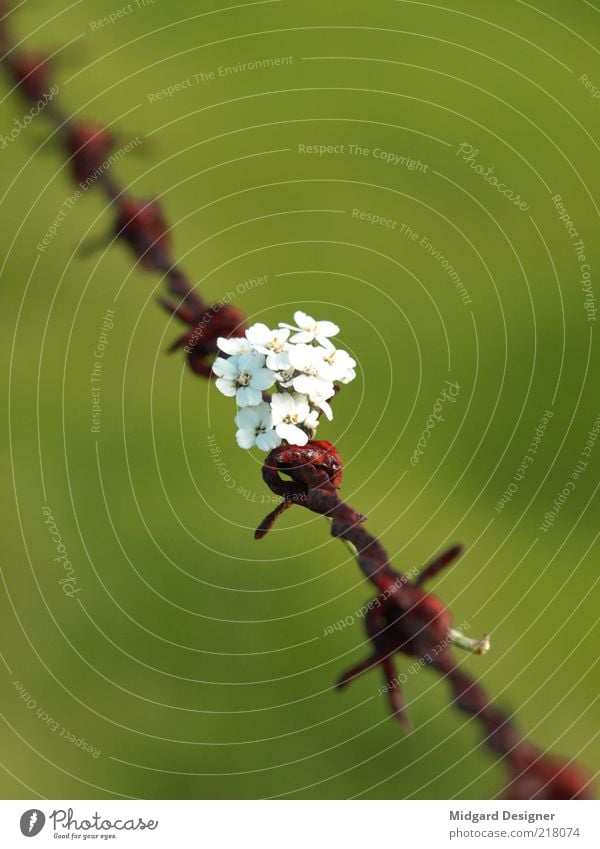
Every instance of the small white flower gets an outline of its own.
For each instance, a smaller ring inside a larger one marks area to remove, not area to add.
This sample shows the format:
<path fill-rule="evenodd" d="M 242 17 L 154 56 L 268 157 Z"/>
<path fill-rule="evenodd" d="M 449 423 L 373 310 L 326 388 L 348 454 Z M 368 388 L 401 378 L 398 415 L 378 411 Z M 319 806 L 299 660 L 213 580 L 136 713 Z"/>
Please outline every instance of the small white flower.
<path fill-rule="evenodd" d="M 250 449 L 255 445 L 261 450 L 267 452 L 272 450 L 280 445 L 282 440 L 273 428 L 273 423 L 270 405 L 262 401 L 259 405 L 240 409 L 234 420 L 238 428 L 236 435 L 237 444 L 242 448 Z"/>
<path fill-rule="evenodd" d="M 328 341 L 322 350 L 322 358 L 327 368 L 324 373 L 333 381 L 338 381 L 344 384 L 351 382 L 356 376 L 356 361 L 345 351 L 336 348 Z"/>
<path fill-rule="evenodd" d="M 322 415 L 332 420 L 333 413 L 329 400 L 334 396 L 338 384 L 351 382 L 356 376 L 356 361 L 345 351 L 337 349 L 330 339 L 340 333 L 337 325 L 329 321 L 318 321 L 300 310 L 294 313 L 295 325 L 281 323 L 276 331 L 260 321 L 246 330 L 244 338 L 219 338 L 216 345 L 225 355 L 217 357 L 213 365 L 217 388 L 226 396 L 236 398 L 239 408 L 235 420 L 237 428 L 236 439 L 239 446 L 245 449 L 256 447 L 267 453 L 283 443 L 302 446 L 314 438 Z M 265 394 L 274 386 L 273 394 Z"/>
<path fill-rule="evenodd" d="M 314 413 L 311 412 L 307 397 L 302 395 L 285 393 L 274 393 L 271 399 L 272 418 L 277 434 L 290 444 L 303 446 L 308 442 L 309 436 L 300 426 L 307 425 L 312 431 L 315 420 Z"/>
<path fill-rule="evenodd" d="M 325 399 L 315 396 L 310 398 L 311 402 L 321 411 L 322 411 L 330 422 L 333 418 L 333 411 L 331 405 Z M 319 414 L 317 410 L 315 412 L 318 418 Z"/>
<path fill-rule="evenodd" d="M 242 407 L 259 405 L 262 400 L 262 391 L 271 387 L 275 382 L 275 376 L 272 371 L 264 367 L 265 363 L 264 355 L 253 352 L 227 358 L 217 358 L 213 365 L 213 371 L 217 376 L 216 387 L 225 395 L 229 397 L 236 397 L 238 405 Z"/>
<path fill-rule="evenodd" d="M 306 418 L 304 423 L 304 427 L 308 429 L 310 433 L 311 438 L 313 438 L 315 434 L 318 427 L 319 421 L 319 414 L 318 410 L 312 410 Z M 328 406 L 327 402 L 323 402 Z"/>
<path fill-rule="evenodd" d="M 285 350 L 278 353 L 272 353 L 267 356 L 267 367 L 276 372 L 276 379 L 283 387 L 291 386 L 291 381 L 295 371 L 289 360 L 289 351 Z M 288 350 L 291 347 L 287 346 Z"/>
<path fill-rule="evenodd" d="M 252 351 L 252 346 L 246 338 L 229 338 L 219 337 L 217 340 L 217 345 L 220 350 L 231 356 L 238 355 Z"/>
<path fill-rule="evenodd" d="M 303 344 L 293 345 L 288 353 L 290 365 L 301 374 L 293 378 L 292 383 L 297 393 L 308 395 L 313 402 L 317 404 L 317 399 L 326 400 L 332 397 L 335 393 L 333 382 L 330 377 L 331 367 L 325 362 L 324 357 L 327 352 L 325 348 Z"/>
<path fill-rule="evenodd" d="M 328 321 L 317 321 L 312 317 L 301 311 L 294 312 L 294 320 L 297 326 L 280 323 L 280 327 L 287 328 L 298 331 L 290 338 L 290 342 L 297 344 L 307 344 L 316 340 L 319 344 L 325 344 L 326 340 L 330 337 L 336 336 L 339 332 L 339 327 L 332 322 Z"/>
<path fill-rule="evenodd" d="M 276 330 L 269 329 L 267 325 L 261 323 L 257 323 L 246 330 L 246 337 L 251 346 L 256 350 L 266 355 L 273 353 L 277 354 L 287 349 L 287 341 L 290 335 L 290 330 L 281 328 Z"/>

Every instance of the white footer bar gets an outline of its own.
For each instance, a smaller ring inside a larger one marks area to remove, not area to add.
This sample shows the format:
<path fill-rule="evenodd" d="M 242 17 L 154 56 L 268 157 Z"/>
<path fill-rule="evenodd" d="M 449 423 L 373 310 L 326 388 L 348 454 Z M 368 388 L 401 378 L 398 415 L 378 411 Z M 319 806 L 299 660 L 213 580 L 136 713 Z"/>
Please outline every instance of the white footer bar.
<path fill-rule="evenodd" d="M 0 801 L 0 845 L 7 848 L 57 846 L 69 844 L 124 847 L 227 847 L 249 849 L 316 849 L 333 847 L 369 849 L 381 845 L 429 847 L 526 847 L 532 840 L 541 841 L 536 845 L 583 849 L 600 848 L 600 802 L 499 802 L 397 801 L 108 801 L 98 800 L 56 801 L 25 800 L 21 801 Z"/>

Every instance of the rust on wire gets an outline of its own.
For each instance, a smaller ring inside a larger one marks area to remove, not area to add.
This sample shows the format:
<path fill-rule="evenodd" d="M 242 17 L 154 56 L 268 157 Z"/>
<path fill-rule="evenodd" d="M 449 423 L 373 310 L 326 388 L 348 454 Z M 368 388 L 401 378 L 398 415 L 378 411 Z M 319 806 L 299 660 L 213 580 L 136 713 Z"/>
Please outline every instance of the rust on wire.
<path fill-rule="evenodd" d="M 413 581 L 393 568 L 382 544 L 364 527 L 365 517 L 339 497 L 343 465 L 335 446 L 327 442 L 313 440 L 303 447 L 284 444 L 270 453 L 263 467 L 263 479 L 271 491 L 282 498 L 281 504 L 262 521 L 254 536 L 261 540 L 285 511 L 296 504 L 330 519 L 332 535 L 350 545 L 362 573 L 374 587 L 377 595 L 367 607 L 364 624 L 372 652 L 342 675 L 337 684 L 338 690 L 346 687 L 358 676 L 377 668 L 382 673 L 390 710 L 407 732 L 411 728 L 401 686 L 407 676 L 397 676 L 396 654 L 411 657 L 440 674 L 449 687 L 453 703 L 480 725 L 485 746 L 501 759 L 509 774 L 503 796 L 509 799 L 592 799 L 592 778 L 586 769 L 574 761 L 543 753 L 520 735 L 510 714 L 494 706 L 481 685 L 459 669 L 452 651 L 453 644 L 482 655 L 489 647 L 489 639 L 469 640 L 452 629 L 452 614 L 438 598 L 424 589 L 424 584 L 457 559 L 463 548 L 455 545 L 423 569 Z M 91 180 L 101 188 L 116 211 L 113 235 L 130 249 L 142 269 L 163 275 L 170 297 L 158 299 L 162 307 L 186 325 L 186 332 L 172 344 L 171 350 L 184 349 L 190 369 L 198 375 L 209 379 L 219 337 L 243 337 L 245 318 L 241 310 L 224 303 L 208 305 L 173 259 L 171 232 L 158 201 L 131 198 L 103 165 L 115 146 L 111 132 L 93 120 L 73 120 L 61 112 L 54 98 L 48 98 L 52 88 L 52 61 L 42 53 L 15 48 L 8 32 L 9 8 L 0 0 L 0 48 L 3 64 L 15 86 L 30 104 L 45 101 L 47 114 L 56 125 L 75 180 L 79 183 Z"/>

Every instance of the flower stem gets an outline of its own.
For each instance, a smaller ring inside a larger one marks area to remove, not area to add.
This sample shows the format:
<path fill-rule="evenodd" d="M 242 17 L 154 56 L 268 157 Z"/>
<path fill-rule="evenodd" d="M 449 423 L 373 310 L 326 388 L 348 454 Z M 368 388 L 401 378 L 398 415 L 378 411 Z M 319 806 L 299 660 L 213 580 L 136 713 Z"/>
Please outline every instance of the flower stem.
<path fill-rule="evenodd" d="M 485 634 L 481 639 L 476 639 L 468 638 L 459 631 L 455 629 L 450 629 L 450 641 L 456 646 L 466 651 L 469 651 L 481 656 L 487 653 L 491 648 L 489 635 Z"/>

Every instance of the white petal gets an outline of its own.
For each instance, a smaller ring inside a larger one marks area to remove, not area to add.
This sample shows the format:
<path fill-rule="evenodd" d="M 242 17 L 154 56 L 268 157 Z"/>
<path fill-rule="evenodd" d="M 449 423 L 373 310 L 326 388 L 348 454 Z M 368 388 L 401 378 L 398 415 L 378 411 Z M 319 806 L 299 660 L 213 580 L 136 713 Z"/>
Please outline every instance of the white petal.
<path fill-rule="evenodd" d="M 236 440 L 238 445 L 242 448 L 248 450 L 254 446 L 255 442 L 255 430 L 239 429 L 236 434 Z"/>
<path fill-rule="evenodd" d="M 294 406 L 294 412 L 298 417 L 302 423 L 308 416 L 310 412 L 310 409 L 308 401 L 308 397 L 304 394 L 294 394 L 293 398 Z"/>
<path fill-rule="evenodd" d="M 260 412 L 258 407 L 252 406 L 254 407 L 244 407 L 239 410 L 235 418 L 235 422 L 240 429 L 250 430 L 254 431 L 260 424 Z"/>
<path fill-rule="evenodd" d="M 289 361 L 292 366 L 299 371 L 303 371 L 312 366 L 319 360 L 315 355 L 315 349 L 307 344 L 298 344 L 291 348 L 288 354 Z"/>
<path fill-rule="evenodd" d="M 340 333 L 340 329 L 337 325 L 332 322 L 328 321 L 320 321 L 316 323 L 317 325 L 316 334 L 325 338 L 334 336 Z"/>
<path fill-rule="evenodd" d="M 217 341 L 217 345 L 220 350 L 230 355 L 234 355 L 249 351 L 251 350 L 251 346 L 245 338 L 229 338 L 219 337 Z"/>
<path fill-rule="evenodd" d="M 263 428 L 270 429 L 273 427 L 271 405 L 264 402 L 257 406 L 259 407 L 251 408 L 258 412 L 259 420 L 259 425 Z"/>
<path fill-rule="evenodd" d="M 309 415 L 304 422 L 305 426 L 306 426 L 313 430 L 317 429 L 319 422 L 319 410 L 312 410 Z"/>
<path fill-rule="evenodd" d="M 280 445 L 282 440 L 275 430 L 269 430 L 264 433 L 259 434 L 256 439 L 256 444 L 259 449 L 266 452 L 272 450 Z"/>
<path fill-rule="evenodd" d="M 254 372 L 264 367 L 266 356 L 255 351 L 251 351 L 251 352 L 243 354 L 237 358 L 236 366 L 239 373 L 243 372 L 252 374 Z"/>
<path fill-rule="evenodd" d="M 256 323 L 246 330 L 246 337 L 252 346 L 266 346 L 271 340 L 272 336 L 272 332 L 268 327 L 268 326 L 262 323 Z"/>
<path fill-rule="evenodd" d="M 294 321 L 296 322 L 297 326 L 303 329 L 308 329 L 313 328 L 316 323 L 312 317 L 305 313 L 301 311 L 296 311 L 294 314 Z"/>
<path fill-rule="evenodd" d="M 293 397 L 288 393 L 276 393 L 271 396 L 271 408 L 273 420 L 276 423 L 281 422 L 283 418 L 294 413 L 295 409 L 295 405 Z"/>
<path fill-rule="evenodd" d="M 333 418 L 333 411 L 331 405 L 327 401 L 322 398 L 316 398 L 313 402 L 325 415 L 330 422 Z"/>
<path fill-rule="evenodd" d="M 317 369 L 317 376 L 321 379 L 331 383 L 337 378 L 337 375 L 343 374 L 343 370 L 330 365 L 322 359 Z"/>
<path fill-rule="evenodd" d="M 266 368 L 262 368 L 259 370 L 254 372 L 250 381 L 250 386 L 255 389 L 264 390 L 271 388 L 274 384 L 276 379 L 274 372 Z"/>
<path fill-rule="evenodd" d="M 306 331 L 303 331 L 296 333 L 290 337 L 289 342 L 296 344 L 304 344 L 312 342 L 314 338 L 314 333 Z"/>
<path fill-rule="evenodd" d="M 266 366 L 273 371 L 279 371 L 286 370 L 290 365 L 288 353 L 287 351 L 277 352 L 271 352 L 267 355 Z"/>
<path fill-rule="evenodd" d="M 332 397 L 335 393 L 335 388 L 332 382 L 324 378 L 318 377 L 313 378 L 314 384 L 313 394 L 321 398 L 326 400 Z"/>
<path fill-rule="evenodd" d="M 317 378 L 302 374 L 293 379 L 293 386 L 296 392 L 304 394 L 308 396 L 315 393 L 317 387 L 315 382 Z"/>
<path fill-rule="evenodd" d="M 298 445 L 302 446 L 307 444 L 308 440 L 308 435 L 297 426 L 289 424 L 279 424 L 276 429 L 278 435 L 289 443 L 294 445 Z"/>
<path fill-rule="evenodd" d="M 352 379 L 355 375 L 354 369 L 356 365 L 356 361 L 345 351 L 332 348 L 329 352 L 324 348 L 325 352 L 323 356 L 325 367 L 322 376 L 326 376 L 330 379 L 335 380 L 344 380 L 347 375 L 354 374 L 348 379 Z"/>
<path fill-rule="evenodd" d="M 356 362 L 347 352 L 342 350 L 338 350 L 334 359 L 334 361 L 344 367 L 349 368 L 356 368 Z"/>
<path fill-rule="evenodd" d="M 241 387 L 237 390 L 237 402 L 239 407 L 256 406 L 262 402 L 262 395 L 260 391 L 249 386 Z"/>
<path fill-rule="evenodd" d="M 215 383 L 218 390 L 223 394 L 228 397 L 235 397 L 237 390 L 237 386 L 233 381 L 223 378 L 218 378 Z"/>
<path fill-rule="evenodd" d="M 239 373 L 236 366 L 237 358 L 233 357 L 228 359 L 218 357 L 213 364 L 212 369 L 215 374 L 220 377 L 225 377 L 229 379 L 234 379 Z"/>

